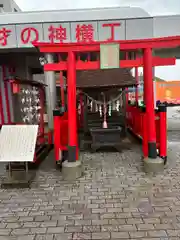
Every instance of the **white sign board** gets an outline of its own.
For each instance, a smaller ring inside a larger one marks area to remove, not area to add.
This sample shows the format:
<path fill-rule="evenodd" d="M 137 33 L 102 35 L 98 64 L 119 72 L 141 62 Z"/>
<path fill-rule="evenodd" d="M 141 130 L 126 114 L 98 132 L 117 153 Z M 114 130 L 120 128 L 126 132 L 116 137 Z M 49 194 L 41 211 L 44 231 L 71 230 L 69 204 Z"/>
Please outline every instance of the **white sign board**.
<path fill-rule="evenodd" d="M 38 125 L 3 125 L 0 134 L 0 161 L 3 162 L 33 162 L 37 136 L 38 132 Z"/>
<path fill-rule="evenodd" d="M 119 44 L 111 44 L 107 43 L 109 44 L 100 44 L 100 68 L 103 69 L 108 69 L 119 68 L 120 54 L 120 48 Z"/>

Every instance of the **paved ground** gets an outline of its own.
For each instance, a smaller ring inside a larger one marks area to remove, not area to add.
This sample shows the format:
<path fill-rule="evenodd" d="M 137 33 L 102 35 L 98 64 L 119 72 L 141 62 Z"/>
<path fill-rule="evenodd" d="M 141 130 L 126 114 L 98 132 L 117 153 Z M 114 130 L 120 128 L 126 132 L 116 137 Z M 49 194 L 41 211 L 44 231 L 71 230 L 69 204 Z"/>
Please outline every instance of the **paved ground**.
<path fill-rule="evenodd" d="M 167 110 L 167 124 L 168 130 L 172 130 L 176 131 L 176 130 L 180 131 L 180 106 L 176 107 L 178 106 L 174 107 L 168 107 Z"/>
<path fill-rule="evenodd" d="M 64 240 L 71 239 L 75 240 L 90 239 L 97 240 L 116 239 L 141 239 L 148 240 L 152 239 L 171 240 L 180 239 L 180 149 L 180 134 L 176 133 L 169 133 L 170 144 L 170 162 L 169 166 L 162 175 L 153 176 L 145 174 L 142 169 L 140 157 L 140 151 L 137 146 L 132 146 L 131 150 L 124 149 L 121 153 L 97 153 L 92 155 L 88 153 L 81 154 L 85 169 L 84 175 L 80 180 L 72 182 L 65 182 L 61 180 L 61 174 L 54 170 L 54 165 L 50 158 L 44 163 L 39 171 L 31 189 L 7 190 L 0 189 L 0 240 Z"/>

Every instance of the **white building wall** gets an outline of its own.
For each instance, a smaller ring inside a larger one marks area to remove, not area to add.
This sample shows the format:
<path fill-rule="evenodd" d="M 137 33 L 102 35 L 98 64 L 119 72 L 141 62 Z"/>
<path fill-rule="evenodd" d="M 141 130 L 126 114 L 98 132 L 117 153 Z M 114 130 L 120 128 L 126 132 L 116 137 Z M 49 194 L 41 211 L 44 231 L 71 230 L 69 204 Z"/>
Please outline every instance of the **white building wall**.
<path fill-rule="evenodd" d="M 0 4 L 1 12 L 20 12 L 21 10 L 14 0 L 0 0 Z"/>

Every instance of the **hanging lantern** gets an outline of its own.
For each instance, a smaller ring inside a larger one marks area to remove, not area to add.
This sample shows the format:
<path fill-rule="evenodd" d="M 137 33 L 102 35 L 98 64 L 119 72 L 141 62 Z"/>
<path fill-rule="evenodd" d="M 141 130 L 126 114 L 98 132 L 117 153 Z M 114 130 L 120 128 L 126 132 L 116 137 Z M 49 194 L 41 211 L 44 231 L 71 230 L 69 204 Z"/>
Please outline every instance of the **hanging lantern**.
<path fill-rule="evenodd" d="M 100 117 L 102 117 L 102 107 L 103 106 L 99 105 L 99 109 Z"/>
<path fill-rule="evenodd" d="M 96 102 L 95 108 L 95 112 L 98 112 L 98 104 Z"/>
<path fill-rule="evenodd" d="M 105 94 L 103 92 L 103 101 L 104 99 L 103 110 L 104 115 L 103 118 L 104 118 L 103 121 L 103 126 L 101 126 L 105 129 L 109 128 L 108 127 L 107 122 L 107 118 L 106 113 L 107 115 L 107 107 L 105 98 Z"/>
<path fill-rule="evenodd" d="M 15 80 L 11 80 L 10 82 L 12 85 L 12 90 L 13 94 L 16 94 L 20 92 L 20 87 L 19 82 L 18 84 Z"/>
<path fill-rule="evenodd" d="M 119 111 L 120 103 L 120 101 L 118 99 L 116 102 L 116 111 Z"/>
<path fill-rule="evenodd" d="M 91 99 L 90 106 L 90 110 L 92 113 L 93 107 L 93 101 Z"/>
<path fill-rule="evenodd" d="M 108 114 L 110 116 L 111 116 L 112 108 L 111 102 L 109 105 Z"/>

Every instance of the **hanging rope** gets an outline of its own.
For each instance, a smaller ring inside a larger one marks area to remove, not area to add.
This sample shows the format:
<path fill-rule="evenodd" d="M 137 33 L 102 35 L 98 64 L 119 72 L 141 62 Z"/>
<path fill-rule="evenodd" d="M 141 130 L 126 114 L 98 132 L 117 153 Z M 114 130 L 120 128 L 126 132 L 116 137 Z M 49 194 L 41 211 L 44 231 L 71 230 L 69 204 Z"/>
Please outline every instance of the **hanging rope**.
<path fill-rule="evenodd" d="M 89 100 L 94 102 L 99 105 L 104 105 L 104 101 L 100 101 L 93 98 L 88 95 L 87 93 L 83 92 L 82 92 Z M 118 96 L 111 100 L 107 102 L 106 101 L 106 105 L 111 105 L 111 104 L 116 102 L 118 99 L 119 101 L 119 99 L 122 95 L 124 91 L 122 91 Z"/>

